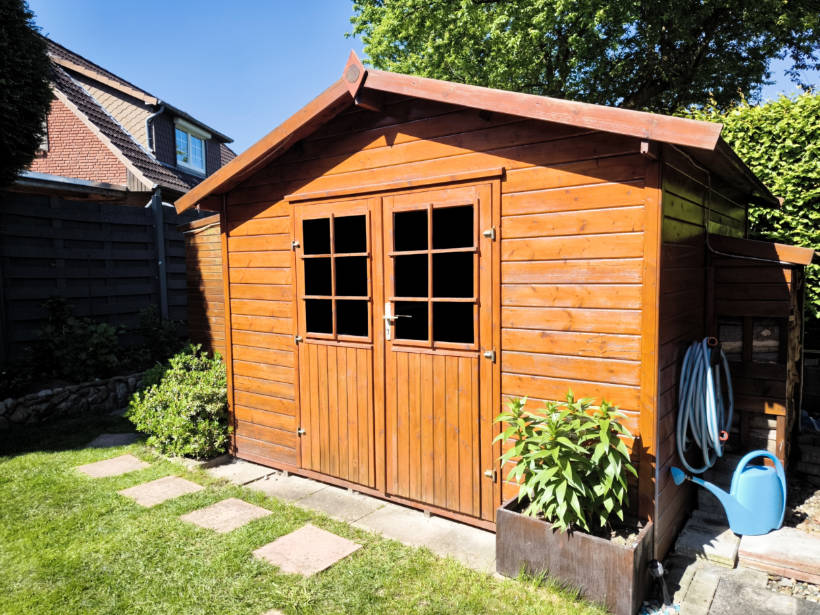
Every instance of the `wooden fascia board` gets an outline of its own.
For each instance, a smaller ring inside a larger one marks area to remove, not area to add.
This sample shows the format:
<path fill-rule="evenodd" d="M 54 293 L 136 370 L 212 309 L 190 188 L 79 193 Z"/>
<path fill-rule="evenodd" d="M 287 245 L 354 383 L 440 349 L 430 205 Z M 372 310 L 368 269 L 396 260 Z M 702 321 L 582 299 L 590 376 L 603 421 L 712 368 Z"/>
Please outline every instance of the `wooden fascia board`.
<path fill-rule="evenodd" d="M 793 265 L 807 265 L 811 263 L 815 253 L 814 249 L 771 242 L 730 237 L 710 234 L 709 239 L 709 246 L 719 252 L 731 255 L 761 259 Z"/>
<path fill-rule="evenodd" d="M 139 100 L 148 105 L 157 105 L 159 101 L 156 97 L 150 95 L 138 89 L 128 86 L 110 78 L 96 71 L 92 70 L 68 60 L 51 55 L 50 59 L 55 63 L 74 72 L 78 73 L 95 80 Z"/>
<path fill-rule="evenodd" d="M 270 161 L 292 144 L 308 135 L 334 116 L 344 107 L 353 102 L 345 79 L 341 78 L 296 113 L 260 140 L 178 199 L 175 203 L 176 210 L 180 213 L 192 207 L 210 195 L 223 193 L 240 182 L 256 170 Z"/>
<path fill-rule="evenodd" d="M 631 110 L 494 89 L 368 69 L 363 87 L 364 91 L 377 90 L 501 113 L 631 136 L 652 141 L 664 142 L 707 150 L 712 150 L 716 147 L 722 128 L 721 124 Z"/>

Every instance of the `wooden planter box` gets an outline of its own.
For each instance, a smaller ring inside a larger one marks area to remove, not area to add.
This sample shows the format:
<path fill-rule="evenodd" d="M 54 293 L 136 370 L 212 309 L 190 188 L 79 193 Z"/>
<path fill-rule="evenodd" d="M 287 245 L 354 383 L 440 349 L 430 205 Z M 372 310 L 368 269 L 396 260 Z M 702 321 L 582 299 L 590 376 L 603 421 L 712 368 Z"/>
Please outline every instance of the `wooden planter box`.
<path fill-rule="evenodd" d="M 629 546 L 621 545 L 602 538 L 579 532 L 565 533 L 554 531 L 551 524 L 536 518 L 525 516 L 518 512 L 519 504 L 515 497 L 498 509 L 496 533 L 496 568 L 499 573 L 511 577 L 517 576 L 522 569 L 531 574 L 546 572 L 551 576 L 569 585 L 580 588 L 585 598 L 603 604 L 616 615 L 635 615 L 648 591 L 650 580 L 647 566 L 652 557 L 653 526 L 650 522 L 640 530 L 636 543 Z"/>

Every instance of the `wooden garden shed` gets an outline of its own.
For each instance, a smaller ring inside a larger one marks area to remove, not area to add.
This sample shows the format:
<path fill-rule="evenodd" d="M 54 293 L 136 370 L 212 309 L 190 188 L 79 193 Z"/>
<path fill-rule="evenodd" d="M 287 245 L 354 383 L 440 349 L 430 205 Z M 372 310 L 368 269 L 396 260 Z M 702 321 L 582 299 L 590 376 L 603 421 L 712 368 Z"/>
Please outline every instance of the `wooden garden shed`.
<path fill-rule="evenodd" d="M 664 554 L 687 512 L 686 499 L 661 475 L 674 457 L 674 390 L 679 352 L 714 327 L 708 235 L 732 237 L 746 246 L 748 203 L 777 206 L 777 201 L 720 138 L 721 125 L 369 70 L 352 53 L 341 78 L 279 127 L 177 201 L 179 212 L 194 206 L 219 212 L 230 409 L 234 420 L 233 452 L 239 457 L 330 482 L 492 529 L 497 505 L 517 492 L 497 463 L 502 448 L 492 440 L 500 427 L 492 422 L 509 396 L 528 396 L 533 408 L 573 392 L 616 403 L 626 414 L 639 475 L 632 505 L 636 514 L 655 521 L 655 553 Z M 799 249 L 765 243 L 786 270 L 807 258 Z M 783 278 L 787 301 L 794 291 Z"/>

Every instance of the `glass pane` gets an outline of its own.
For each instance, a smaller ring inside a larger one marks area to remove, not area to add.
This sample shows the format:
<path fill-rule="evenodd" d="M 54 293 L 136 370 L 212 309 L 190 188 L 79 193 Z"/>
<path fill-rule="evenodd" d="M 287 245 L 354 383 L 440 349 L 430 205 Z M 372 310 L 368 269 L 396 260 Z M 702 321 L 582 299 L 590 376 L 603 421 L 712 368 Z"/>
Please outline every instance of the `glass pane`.
<path fill-rule="evenodd" d="M 201 139 L 191 136 L 190 139 L 190 159 L 189 164 L 199 169 L 205 169 L 204 152 L 204 143 Z"/>
<path fill-rule="evenodd" d="M 368 336 L 368 302 L 357 300 L 337 300 L 336 304 L 337 334 L 341 335 Z"/>
<path fill-rule="evenodd" d="M 399 256 L 394 257 L 394 280 L 395 296 L 400 297 L 428 297 L 428 285 L 427 276 L 428 272 L 427 261 L 428 257 L 427 254 Z"/>
<path fill-rule="evenodd" d="M 330 257 L 325 258 L 316 258 L 304 259 L 305 285 L 305 295 L 332 295 L 331 278 L 331 270 Z"/>
<path fill-rule="evenodd" d="M 434 209 L 432 214 L 433 224 L 433 249 L 443 249 L 465 247 L 474 247 L 473 209 L 472 205 L 454 207 L 440 208 Z"/>
<path fill-rule="evenodd" d="M 398 212 L 394 214 L 394 251 L 427 250 L 427 210 L 414 210 L 412 211 Z"/>
<path fill-rule="evenodd" d="M 474 322 L 473 311 L 474 305 L 470 303 L 441 303 L 435 302 L 433 306 L 433 340 L 444 342 L 474 343 Z"/>
<path fill-rule="evenodd" d="M 473 296 L 473 269 L 474 255 L 470 253 L 447 253 L 433 255 L 433 297 L 454 297 L 461 298 Z"/>
<path fill-rule="evenodd" d="M 752 349 L 752 360 L 757 363 L 776 363 L 780 362 L 780 353 L 782 329 L 781 322 L 774 320 L 756 320 L 753 324 Z"/>
<path fill-rule="evenodd" d="M 742 361 L 743 345 L 742 341 L 743 337 L 743 325 L 741 320 L 737 319 L 726 319 L 720 321 L 718 327 L 718 336 L 724 353 L 728 361 L 737 362 Z"/>
<path fill-rule="evenodd" d="M 428 306 L 427 302 L 408 302 L 395 302 L 394 307 L 395 313 L 398 317 L 395 322 L 395 330 L 394 339 L 423 340 L 428 340 Z"/>
<path fill-rule="evenodd" d="M 330 254 L 330 227 L 328 218 L 303 220 L 303 254 Z"/>
<path fill-rule="evenodd" d="M 367 275 L 367 257 L 336 257 L 335 261 L 336 281 L 336 288 L 335 295 L 340 296 L 367 296 L 368 292 Z"/>
<path fill-rule="evenodd" d="M 332 334 L 332 301 L 328 299 L 323 299 L 319 300 L 313 299 L 305 300 L 306 328 L 307 332 Z"/>
<path fill-rule="evenodd" d="M 175 131 L 177 162 L 188 162 L 188 134 L 177 128 Z"/>
<path fill-rule="evenodd" d="M 359 253 L 367 251 L 366 220 L 366 215 L 358 215 L 354 216 L 334 217 L 334 231 L 335 253 Z"/>

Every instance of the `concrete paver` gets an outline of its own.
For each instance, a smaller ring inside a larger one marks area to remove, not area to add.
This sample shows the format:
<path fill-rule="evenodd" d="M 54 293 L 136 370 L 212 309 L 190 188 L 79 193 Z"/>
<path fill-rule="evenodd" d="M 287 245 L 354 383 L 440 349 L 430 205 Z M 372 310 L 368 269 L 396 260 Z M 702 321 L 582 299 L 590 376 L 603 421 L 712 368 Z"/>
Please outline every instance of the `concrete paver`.
<path fill-rule="evenodd" d="M 275 473 L 263 479 L 247 484 L 248 488 L 263 492 L 267 495 L 272 497 L 291 502 L 296 502 L 316 492 L 329 488 L 327 485 L 308 479 L 292 475 L 287 475 L 280 473 Z"/>
<path fill-rule="evenodd" d="M 254 520 L 270 515 L 271 511 L 236 498 L 228 498 L 207 507 L 190 512 L 180 517 L 183 520 L 220 533 L 226 533 L 238 528 Z"/>
<path fill-rule="evenodd" d="M 738 549 L 741 539 L 727 527 L 709 523 L 694 514 L 679 535 L 675 545 L 675 550 L 678 554 L 692 556 L 730 567 L 734 567 L 737 560 Z"/>
<path fill-rule="evenodd" d="M 92 440 L 87 446 L 89 448 L 103 448 L 128 445 L 132 444 L 138 440 L 138 435 L 132 431 L 128 433 L 109 433 L 101 434 Z"/>
<path fill-rule="evenodd" d="M 708 615 L 710 607 L 720 579 L 720 571 L 713 566 L 705 565 L 698 568 L 687 591 L 683 602 L 681 606 L 681 615 Z"/>
<path fill-rule="evenodd" d="M 173 498 L 202 490 L 202 486 L 198 484 L 176 476 L 168 476 L 119 491 L 119 494 L 132 499 L 137 503 L 146 507 L 151 507 Z"/>
<path fill-rule="evenodd" d="M 117 457 L 79 466 L 78 465 L 77 470 L 93 478 L 100 478 L 120 475 L 137 470 L 147 468 L 150 464 L 142 461 L 130 454 L 126 454 Z"/>
<path fill-rule="evenodd" d="M 279 567 L 282 572 L 302 575 L 307 577 L 322 571 L 359 549 L 361 545 L 309 524 L 274 541 L 254 551 L 254 556 Z"/>
<path fill-rule="evenodd" d="M 815 584 L 820 583 L 820 536 L 804 532 L 793 528 L 785 527 L 762 536 L 745 536 L 741 539 L 739 553 L 740 563 L 745 566 Z"/>
<path fill-rule="evenodd" d="M 335 519 L 350 523 L 358 520 L 376 511 L 384 506 L 384 502 L 377 499 L 334 487 L 328 487 L 317 491 L 299 500 L 298 504 L 303 507 L 325 513 Z"/>
<path fill-rule="evenodd" d="M 275 473 L 274 469 L 264 466 L 237 459 L 235 459 L 230 462 L 207 469 L 207 473 L 213 477 L 227 480 L 233 484 L 244 485 L 260 479 Z"/>
<path fill-rule="evenodd" d="M 746 585 L 724 578 L 719 581 L 708 615 L 820 615 L 820 604 L 815 603 L 775 592 L 763 588 Z"/>

